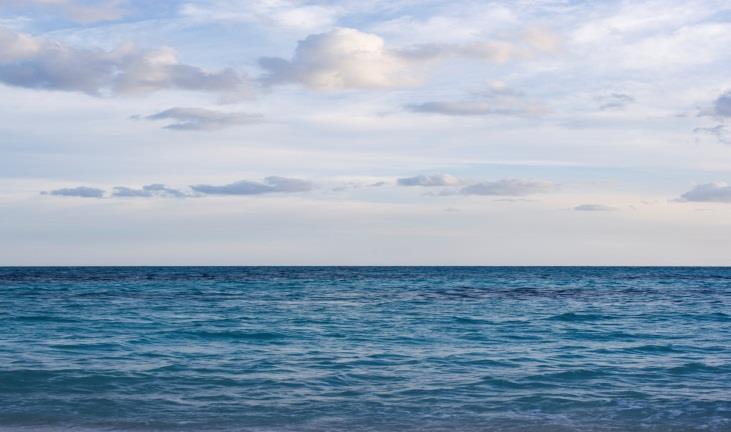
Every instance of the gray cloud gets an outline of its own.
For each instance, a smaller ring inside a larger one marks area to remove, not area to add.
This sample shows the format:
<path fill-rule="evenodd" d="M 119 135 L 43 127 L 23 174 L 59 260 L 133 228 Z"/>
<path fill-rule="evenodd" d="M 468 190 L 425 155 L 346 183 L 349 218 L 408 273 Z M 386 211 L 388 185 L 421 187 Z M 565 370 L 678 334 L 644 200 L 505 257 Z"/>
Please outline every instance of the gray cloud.
<path fill-rule="evenodd" d="M 714 182 L 712 183 L 702 184 L 695 187 L 681 196 L 677 201 L 684 202 L 716 202 L 731 203 L 731 186 L 724 182 Z"/>
<path fill-rule="evenodd" d="M 149 120 L 160 120 L 171 119 L 176 121 L 163 127 L 168 129 L 181 130 L 215 130 L 240 125 L 260 123 L 263 121 L 261 115 L 236 112 L 224 112 L 200 108 L 196 108 L 175 107 L 143 118 Z"/>
<path fill-rule="evenodd" d="M 482 101 L 467 101 L 435 101 L 418 104 L 412 104 L 404 106 L 407 110 L 418 113 L 430 113 L 454 116 L 484 116 L 495 115 L 516 116 L 533 115 L 537 114 L 541 111 L 527 107 L 502 107 L 490 102 Z"/>
<path fill-rule="evenodd" d="M 583 205 L 578 205 L 573 208 L 576 211 L 613 211 L 618 210 L 613 207 L 600 204 L 581 204 Z"/>
<path fill-rule="evenodd" d="M 458 192 L 459 194 L 468 195 L 499 196 L 523 196 L 532 194 L 549 192 L 555 189 L 557 186 L 549 182 L 518 179 L 504 179 L 500 180 L 483 182 L 463 187 Z"/>
<path fill-rule="evenodd" d="M 713 117 L 719 124 L 707 127 L 698 127 L 693 130 L 693 133 L 709 135 L 713 137 L 719 142 L 725 144 L 731 144 L 731 135 L 726 125 L 727 120 L 731 118 L 731 89 L 720 95 L 713 103 L 711 107 L 705 107 L 699 110 L 698 117 Z"/>
<path fill-rule="evenodd" d="M 149 185 L 144 185 L 141 189 L 137 189 L 120 186 L 114 188 L 112 194 L 113 197 L 173 197 L 180 198 L 188 196 L 187 194 L 175 189 L 169 188 L 162 184 L 151 184 Z"/>
<path fill-rule="evenodd" d="M 194 191 L 205 194 L 218 195 L 254 195 L 270 193 L 282 193 L 305 192 L 313 189 L 314 185 L 308 181 L 297 179 L 273 176 L 264 179 L 264 182 L 256 182 L 244 180 L 237 182 L 221 186 L 209 185 L 196 185 L 190 186 Z"/>
<path fill-rule="evenodd" d="M 502 81 L 493 81 L 487 90 L 472 92 L 469 98 L 463 100 L 443 101 L 431 101 L 415 104 L 404 105 L 405 110 L 417 113 L 427 113 L 454 116 L 534 116 L 544 114 L 548 111 L 539 104 L 526 99 L 523 93 L 510 88 Z"/>
<path fill-rule="evenodd" d="M 621 93 L 613 93 L 607 96 L 599 97 L 598 99 L 600 103 L 599 109 L 603 111 L 608 110 L 620 110 L 624 108 L 635 101 L 634 97 L 630 95 L 625 94 Z"/>
<path fill-rule="evenodd" d="M 715 101 L 713 106 L 714 112 L 717 116 L 727 118 L 731 118 L 731 90 L 724 93 L 718 97 Z"/>
<path fill-rule="evenodd" d="M 249 93 L 249 84 L 246 78 L 231 69 L 210 72 L 194 66 L 179 63 L 173 49 L 140 50 L 131 45 L 124 45 L 110 51 L 73 47 L 24 34 L 0 27 L 0 82 L 13 86 L 42 89 L 83 92 L 90 95 L 101 96 L 116 94 L 139 94 L 168 89 L 175 89 L 218 93 L 225 99 L 238 99 Z"/>
<path fill-rule="evenodd" d="M 386 88 L 417 84 L 422 81 L 425 67 L 430 63 L 459 57 L 482 59 L 498 63 L 503 63 L 516 58 L 529 58 L 540 52 L 557 50 L 557 40 L 552 34 L 534 29 L 518 36 L 514 42 L 498 41 L 488 41 L 457 45 L 443 45 L 435 44 L 415 46 L 399 50 L 386 47 L 384 40 L 378 36 L 349 28 L 337 28 L 329 32 L 311 35 L 299 42 L 291 60 L 280 58 L 260 58 L 260 66 L 268 72 L 261 80 L 268 85 L 297 83 L 316 90 L 369 89 Z"/>
<path fill-rule="evenodd" d="M 65 188 L 54 190 L 47 192 L 41 192 L 41 194 L 46 195 L 61 196 L 72 197 L 95 198 L 102 198 L 104 194 L 104 190 L 99 189 L 91 187 L 83 186 L 71 188 Z"/>
<path fill-rule="evenodd" d="M 445 174 L 435 174 L 433 175 L 421 175 L 413 177 L 403 178 L 399 178 L 396 183 L 400 186 L 423 186 L 427 187 L 436 186 L 455 186 L 460 184 L 460 180 L 453 176 Z"/>
<path fill-rule="evenodd" d="M 711 127 L 699 127 L 694 129 L 693 132 L 697 134 L 706 134 L 714 137 L 721 143 L 727 144 L 731 143 L 731 138 L 725 125 L 721 124 Z"/>

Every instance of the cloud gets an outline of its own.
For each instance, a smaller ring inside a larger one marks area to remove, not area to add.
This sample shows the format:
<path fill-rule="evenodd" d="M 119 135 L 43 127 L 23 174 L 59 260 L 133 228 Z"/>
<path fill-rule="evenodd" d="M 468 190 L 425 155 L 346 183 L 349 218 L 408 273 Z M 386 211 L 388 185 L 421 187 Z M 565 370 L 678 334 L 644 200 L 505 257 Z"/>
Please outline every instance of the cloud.
<path fill-rule="evenodd" d="M 449 101 L 434 101 L 405 105 L 406 110 L 416 113 L 439 114 L 453 116 L 533 116 L 544 114 L 548 111 L 539 104 L 527 100 L 521 92 L 511 89 L 504 83 L 500 81 L 493 81 L 487 90 L 473 93 L 469 99 Z"/>
<path fill-rule="evenodd" d="M 256 182 L 244 180 L 226 185 L 218 186 L 201 184 L 190 186 L 194 191 L 205 194 L 218 195 L 254 195 L 270 193 L 289 193 L 310 191 L 314 188 L 313 184 L 304 180 L 273 176 L 264 179 L 264 182 Z"/>
<path fill-rule="evenodd" d="M 717 141 L 724 144 L 731 144 L 731 135 L 726 125 L 728 120 L 731 119 L 731 89 L 719 95 L 710 107 L 705 107 L 699 110 L 698 117 L 713 117 L 719 124 L 707 127 L 698 127 L 692 130 L 697 134 L 705 134 L 716 138 Z"/>
<path fill-rule="evenodd" d="M 433 175 L 421 175 L 413 177 L 403 178 L 399 178 L 396 183 L 400 186 L 423 186 L 427 187 L 438 186 L 455 186 L 460 184 L 460 180 L 453 176 L 445 174 L 435 174 Z"/>
<path fill-rule="evenodd" d="M 573 208 L 576 211 L 613 211 L 618 210 L 613 207 L 600 204 L 581 204 L 583 205 L 578 205 Z"/>
<path fill-rule="evenodd" d="M 550 182 L 519 179 L 504 179 L 500 180 L 483 182 L 463 187 L 457 193 L 467 195 L 500 196 L 523 196 L 532 194 L 549 192 L 555 189 L 557 186 Z"/>
<path fill-rule="evenodd" d="M 209 185 L 199 185 L 191 186 L 192 190 L 200 194 L 221 195 L 256 195 L 270 193 L 287 193 L 306 192 L 314 189 L 314 184 L 304 180 L 273 176 L 265 178 L 263 182 L 257 182 L 245 180 L 221 186 Z M 173 188 L 168 187 L 163 184 L 149 184 L 136 189 L 124 186 L 113 187 L 111 198 L 152 198 L 156 197 L 169 198 L 183 198 L 195 196 Z M 42 195 L 47 195 L 92 198 L 102 198 L 105 190 L 84 186 L 79 187 L 58 189 L 48 192 L 41 192 Z"/>
<path fill-rule="evenodd" d="M 65 188 L 49 191 L 51 192 L 41 192 L 41 194 L 46 195 L 61 196 L 72 197 L 95 198 L 102 198 L 104 194 L 103 190 L 95 188 L 83 186 L 71 188 Z"/>
<path fill-rule="evenodd" d="M 447 60 L 457 58 L 468 58 L 485 60 L 498 64 L 502 64 L 515 60 L 524 60 L 533 58 L 540 53 L 552 53 L 558 50 L 560 43 L 558 38 L 551 32 L 541 29 L 527 29 L 521 34 L 515 35 L 511 41 L 501 40 L 492 40 L 471 42 L 460 44 L 422 44 L 395 51 L 404 58 L 418 60 Z"/>
<path fill-rule="evenodd" d="M 315 90 L 382 89 L 419 84 L 425 71 L 425 66 L 435 61 L 443 61 L 455 58 L 476 58 L 498 63 L 504 63 L 514 59 L 531 57 L 537 53 L 551 51 L 556 48 L 555 44 L 547 42 L 550 38 L 547 32 L 542 39 L 534 32 L 527 32 L 518 38 L 518 42 L 488 41 L 460 44 L 427 44 L 408 47 L 400 50 L 387 47 L 383 39 L 377 35 L 350 28 L 337 28 L 326 33 L 314 34 L 300 41 L 291 60 L 270 57 L 260 58 L 260 64 L 267 72 L 261 81 L 270 85 L 296 83 Z"/>
<path fill-rule="evenodd" d="M 157 120 L 172 119 L 176 121 L 163 127 L 168 129 L 181 130 L 215 130 L 234 126 L 259 123 L 262 123 L 262 116 L 258 114 L 252 114 L 236 112 L 225 112 L 199 108 L 175 107 L 143 118 L 147 120 Z"/>
<path fill-rule="evenodd" d="M 609 95 L 596 98 L 600 103 L 599 109 L 602 111 L 611 110 L 619 110 L 623 109 L 628 105 L 635 101 L 634 97 L 623 93 L 613 93 Z"/>
<path fill-rule="evenodd" d="M 514 116 L 535 115 L 541 113 L 541 110 L 537 109 L 501 107 L 489 102 L 481 101 L 433 101 L 419 104 L 414 104 L 406 105 L 407 110 L 418 113 L 430 113 L 454 116 L 480 116 L 499 115 Z"/>
<path fill-rule="evenodd" d="M 718 97 L 715 101 L 713 106 L 715 115 L 725 118 L 731 118 L 731 90 L 724 93 Z"/>
<path fill-rule="evenodd" d="M 5 0 L 12 7 L 32 8 L 36 9 L 43 8 L 59 12 L 66 17 L 77 22 L 90 23 L 104 21 L 113 21 L 123 18 L 126 14 L 125 8 L 127 1 L 123 0 L 99 0 L 95 1 L 63 0 Z"/>
<path fill-rule="evenodd" d="M 112 197 L 173 197 L 180 198 L 188 196 L 188 195 L 178 190 L 169 188 L 162 184 L 152 184 L 148 185 L 144 185 L 141 189 L 137 189 L 120 186 L 113 188 Z"/>
<path fill-rule="evenodd" d="M 693 130 L 694 133 L 700 133 L 710 135 L 716 138 L 720 143 L 727 144 L 731 143 L 731 138 L 725 125 L 720 124 L 715 126 L 709 127 L 698 127 Z"/>
<path fill-rule="evenodd" d="M 715 182 L 711 183 L 703 184 L 697 186 L 682 195 L 675 201 L 686 202 L 716 202 L 731 203 L 731 186 L 724 182 Z"/>
<path fill-rule="evenodd" d="M 0 26 L 0 83 L 19 87 L 80 92 L 95 96 L 119 94 L 141 94 L 170 89 L 218 93 L 225 99 L 240 99 L 249 93 L 249 83 L 244 77 L 232 69 L 210 72 L 197 67 L 180 63 L 172 49 L 139 50 L 129 43 L 109 51 L 98 49 L 78 48 L 21 33 Z"/>
<path fill-rule="evenodd" d="M 343 8 L 336 4 L 309 4 L 295 0 L 206 0 L 195 3 L 191 1 L 182 5 L 179 13 L 189 18 L 201 21 L 220 21 L 258 23 L 270 29 L 272 26 L 310 31 L 332 27 L 340 14 L 344 12 Z"/>
<path fill-rule="evenodd" d="M 313 89 L 324 90 L 333 90 L 353 88 L 363 88 L 367 89 L 386 88 L 414 84 L 418 81 L 408 72 L 409 62 L 393 51 L 386 48 L 383 39 L 375 35 L 348 28 L 338 28 L 329 32 L 312 35 L 299 42 L 292 60 L 287 60 L 280 58 L 261 58 L 260 65 L 268 72 L 263 81 L 270 84 L 298 83 Z"/>

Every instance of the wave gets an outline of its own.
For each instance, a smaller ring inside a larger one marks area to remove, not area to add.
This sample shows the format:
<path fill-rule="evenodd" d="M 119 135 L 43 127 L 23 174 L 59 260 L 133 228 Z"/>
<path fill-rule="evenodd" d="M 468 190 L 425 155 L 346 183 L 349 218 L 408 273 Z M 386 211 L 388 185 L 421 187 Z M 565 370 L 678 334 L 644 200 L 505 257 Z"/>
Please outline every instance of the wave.
<path fill-rule="evenodd" d="M 602 320 L 615 319 L 615 317 L 601 314 L 583 313 L 571 312 L 567 312 L 563 313 L 549 317 L 548 320 L 556 321 L 571 322 L 578 322 L 597 321 Z"/>

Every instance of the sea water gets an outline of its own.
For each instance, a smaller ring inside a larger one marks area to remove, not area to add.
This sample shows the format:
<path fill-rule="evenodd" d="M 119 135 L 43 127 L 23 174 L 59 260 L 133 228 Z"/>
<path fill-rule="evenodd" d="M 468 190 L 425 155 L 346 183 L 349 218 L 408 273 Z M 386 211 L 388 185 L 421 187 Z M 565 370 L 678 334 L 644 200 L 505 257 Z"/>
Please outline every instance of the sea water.
<path fill-rule="evenodd" d="M 174 267 L 106 268 L 0 268 L 0 430 L 230 431 L 731 431 L 731 268 L 643 268 L 303 267 Z"/>

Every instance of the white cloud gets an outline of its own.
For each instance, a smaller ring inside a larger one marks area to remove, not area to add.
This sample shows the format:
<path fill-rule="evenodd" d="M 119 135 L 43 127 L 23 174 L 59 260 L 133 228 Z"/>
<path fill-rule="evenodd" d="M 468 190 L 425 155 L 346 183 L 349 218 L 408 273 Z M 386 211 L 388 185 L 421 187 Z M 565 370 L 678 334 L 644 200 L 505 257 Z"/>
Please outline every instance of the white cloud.
<path fill-rule="evenodd" d="M 731 30 L 725 22 L 713 18 L 723 7 L 724 3 L 717 1 L 692 2 L 676 1 L 651 1 L 607 2 L 583 5 L 575 10 L 579 18 L 568 30 L 572 35 L 573 46 L 593 68 L 600 68 L 602 72 L 625 73 L 632 70 L 645 70 L 665 76 L 681 70 L 697 71 L 698 67 L 713 63 L 725 57 L 725 48 L 731 41 Z"/>
<path fill-rule="evenodd" d="M 264 179 L 264 182 L 257 182 L 245 180 L 221 186 L 209 185 L 202 184 L 191 186 L 194 191 L 202 194 L 219 195 L 254 195 L 270 193 L 290 193 L 311 191 L 315 186 L 306 180 L 273 176 Z"/>
<path fill-rule="evenodd" d="M 459 44 L 422 44 L 400 49 L 389 48 L 380 36 L 349 28 L 337 28 L 329 32 L 311 35 L 299 42 L 292 60 L 267 57 L 260 59 L 260 65 L 268 72 L 262 81 L 269 84 L 298 83 L 310 88 L 320 90 L 369 89 L 380 89 L 419 84 L 426 73 L 425 67 L 432 62 L 458 58 L 470 58 L 481 59 L 501 64 L 514 59 L 529 58 L 538 53 L 555 49 L 554 45 L 530 32 L 525 33 L 517 42 L 499 41 L 484 41 Z"/>
<path fill-rule="evenodd" d="M 383 39 L 375 35 L 348 28 L 338 28 L 329 32 L 309 36 L 300 42 L 291 61 L 279 58 L 262 58 L 259 63 L 269 73 L 263 80 L 269 84 L 298 83 L 314 89 L 325 90 L 335 90 L 351 88 L 385 88 L 413 84 L 418 81 L 409 70 L 409 62 L 391 50 L 386 48 Z"/>
<path fill-rule="evenodd" d="M 99 189 L 91 187 L 83 186 L 78 186 L 80 187 L 65 188 L 54 190 L 47 192 L 40 193 L 44 195 L 63 196 L 70 197 L 95 198 L 102 198 L 104 194 L 104 190 Z"/>
<path fill-rule="evenodd" d="M 210 72 L 197 67 L 180 63 L 174 51 L 169 48 L 150 50 L 140 50 L 129 44 L 107 51 L 98 49 L 78 48 L 17 32 L 0 27 L 0 82 L 13 86 L 54 90 L 75 91 L 97 96 L 113 94 L 139 94 L 168 89 L 176 89 L 217 93 L 228 99 L 241 98 L 249 92 L 248 82 L 243 76 L 231 69 Z"/>
<path fill-rule="evenodd" d="M 240 125 L 253 124 L 262 122 L 262 116 L 258 114 L 252 114 L 237 112 L 225 112 L 199 108 L 176 107 L 148 116 L 143 119 L 152 120 L 174 120 L 174 122 L 163 127 L 168 129 L 181 130 L 215 130 Z"/>
<path fill-rule="evenodd" d="M 683 194 L 677 201 L 686 202 L 716 202 L 731 203 L 731 186 L 724 182 L 715 182 L 698 185 L 689 191 Z"/>
<path fill-rule="evenodd" d="M 400 186 L 423 186 L 427 187 L 438 186 L 455 186 L 460 184 L 460 180 L 452 175 L 442 174 L 435 174 L 433 175 L 421 175 L 413 177 L 403 178 L 399 178 L 396 183 Z"/>
<path fill-rule="evenodd" d="M 550 182 L 519 179 L 501 179 L 503 180 L 481 182 L 461 188 L 458 193 L 465 195 L 502 196 L 523 196 L 532 194 L 549 192 L 556 189 L 556 185 Z"/>

